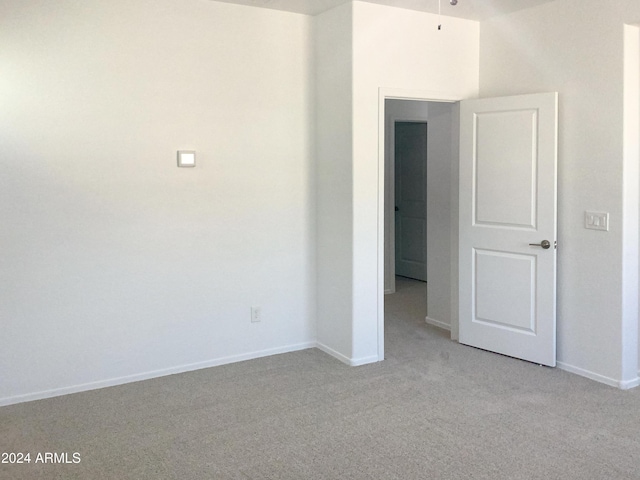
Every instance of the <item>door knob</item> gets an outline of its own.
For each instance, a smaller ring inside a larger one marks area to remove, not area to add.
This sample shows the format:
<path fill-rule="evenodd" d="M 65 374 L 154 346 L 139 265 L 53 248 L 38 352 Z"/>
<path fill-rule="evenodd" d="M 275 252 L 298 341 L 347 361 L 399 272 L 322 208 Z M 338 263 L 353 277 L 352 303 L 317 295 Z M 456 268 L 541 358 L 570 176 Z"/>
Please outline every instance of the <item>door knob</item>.
<path fill-rule="evenodd" d="M 547 240 L 543 240 L 541 243 L 537 244 L 528 244 L 531 246 L 539 246 L 543 248 L 544 249 L 548 249 L 551 247 L 551 243 Z"/>

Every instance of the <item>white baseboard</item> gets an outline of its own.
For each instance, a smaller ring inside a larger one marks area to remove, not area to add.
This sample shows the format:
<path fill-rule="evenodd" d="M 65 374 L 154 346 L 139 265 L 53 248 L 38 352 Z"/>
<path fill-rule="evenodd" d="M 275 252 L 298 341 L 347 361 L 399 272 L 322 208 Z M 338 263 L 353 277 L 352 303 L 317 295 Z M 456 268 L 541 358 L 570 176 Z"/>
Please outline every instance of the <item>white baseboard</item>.
<path fill-rule="evenodd" d="M 341 362 L 347 365 L 351 365 L 351 359 L 345 355 L 319 342 L 316 344 L 316 348 L 331 356 L 335 358 Z"/>
<path fill-rule="evenodd" d="M 635 388 L 639 386 L 640 386 L 640 372 L 639 374 L 635 379 L 628 381 L 623 381 L 619 382 L 619 388 L 623 390 L 627 390 Z"/>
<path fill-rule="evenodd" d="M 353 359 L 350 360 L 350 366 L 357 367 L 355 366 L 360 366 L 373 363 L 376 363 L 380 361 L 378 355 L 373 355 L 375 356 L 364 357 Z"/>
<path fill-rule="evenodd" d="M 628 381 L 623 381 L 608 377 L 577 367 L 558 361 L 556 364 L 559 369 L 575 374 L 579 375 L 592 380 L 617 388 L 624 390 L 634 388 L 640 385 L 640 371 L 639 376 L 632 380 Z"/>
<path fill-rule="evenodd" d="M 42 391 L 21 395 L 0 398 L 0 407 L 15 404 L 93 390 L 130 383 L 175 374 L 181 373 L 264 357 L 279 354 L 292 352 L 317 347 L 316 342 L 306 342 L 304 343 L 290 345 L 225 357 L 153 371 L 88 383 Z"/>
<path fill-rule="evenodd" d="M 447 323 L 437 320 L 431 318 L 427 316 L 425 319 L 425 322 L 430 325 L 449 331 L 451 331 L 451 325 Z"/>
<path fill-rule="evenodd" d="M 350 358 L 343 354 L 319 342 L 315 345 L 318 349 L 335 358 L 341 362 L 347 365 L 352 366 L 359 366 L 367 364 L 374 363 L 380 361 L 377 355 L 373 356 L 358 358 Z"/>

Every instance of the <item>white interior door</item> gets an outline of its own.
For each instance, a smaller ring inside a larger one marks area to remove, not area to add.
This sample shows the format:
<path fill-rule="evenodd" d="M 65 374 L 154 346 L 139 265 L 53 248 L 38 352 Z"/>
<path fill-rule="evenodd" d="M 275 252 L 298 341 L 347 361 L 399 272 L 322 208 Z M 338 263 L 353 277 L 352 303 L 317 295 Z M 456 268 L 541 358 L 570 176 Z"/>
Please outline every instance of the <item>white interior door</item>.
<path fill-rule="evenodd" d="M 395 127 L 395 242 L 396 274 L 402 276 L 427 282 L 427 229 L 426 224 L 427 206 L 427 123 L 396 122 Z"/>
<path fill-rule="evenodd" d="M 461 101 L 460 132 L 459 322 L 461 343 L 552 367 L 556 362 L 556 290 L 557 130 L 557 92 L 509 97 Z"/>

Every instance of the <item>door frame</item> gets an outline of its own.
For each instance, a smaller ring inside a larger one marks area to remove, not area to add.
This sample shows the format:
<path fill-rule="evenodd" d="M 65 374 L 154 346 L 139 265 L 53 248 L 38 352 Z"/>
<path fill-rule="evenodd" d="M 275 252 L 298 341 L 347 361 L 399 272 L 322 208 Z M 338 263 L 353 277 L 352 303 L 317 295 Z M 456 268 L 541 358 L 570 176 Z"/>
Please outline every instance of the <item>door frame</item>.
<path fill-rule="evenodd" d="M 410 116 L 407 115 L 403 116 L 394 116 L 390 117 L 390 125 L 389 140 L 388 145 L 385 145 L 385 174 L 387 177 L 389 189 L 386 189 L 387 180 L 385 183 L 385 215 L 391 216 L 395 211 L 392 204 L 395 204 L 395 146 L 396 142 L 395 133 L 395 128 L 397 123 L 410 123 L 425 124 L 428 132 L 428 121 L 427 117 L 420 115 Z M 390 228 L 390 236 L 389 255 L 384 254 L 386 263 L 385 268 L 388 267 L 391 272 L 389 275 L 391 279 L 390 283 L 391 287 L 389 290 L 385 290 L 385 294 L 396 293 L 395 277 L 396 265 L 396 225 L 395 221 L 389 222 Z M 385 124 L 385 132 L 384 134 L 386 140 L 386 121 Z M 425 221 L 427 214 L 425 210 Z M 427 144 L 428 142 L 428 133 L 427 134 Z M 425 204 L 427 205 L 426 199 Z"/>
<path fill-rule="evenodd" d="M 385 100 L 392 99 L 447 103 L 456 103 L 464 99 L 462 96 L 448 92 L 441 92 L 388 88 L 380 87 L 378 93 L 379 111 L 378 120 L 378 206 L 377 210 L 378 224 L 378 234 L 377 249 L 378 253 L 377 266 L 377 305 L 378 357 L 379 361 L 384 361 L 384 306 L 385 248 L 384 238 L 385 232 L 385 155 L 386 151 L 385 136 L 386 119 L 385 114 Z M 452 223 L 451 308 L 451 338 L 457 341 L 458 335 L 458 260 L 457 246 L 458 242 L 458 168 L 459 162 L 454 162 L 454 168 L 452 172 L 452 207 L 451 211 Z"/>

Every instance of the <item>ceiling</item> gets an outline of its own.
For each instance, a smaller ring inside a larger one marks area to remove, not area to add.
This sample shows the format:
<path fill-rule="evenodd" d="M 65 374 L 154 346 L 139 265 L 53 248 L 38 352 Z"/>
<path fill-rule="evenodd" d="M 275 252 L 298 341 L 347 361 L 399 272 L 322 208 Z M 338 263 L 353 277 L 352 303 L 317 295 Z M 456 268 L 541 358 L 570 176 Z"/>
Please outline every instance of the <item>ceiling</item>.
<path fill-rule="evenodd" d="M 528 8 L 550 2 L 555 0 L 459 0 L 457 6 L 451 6 L 448 0 L 442 0 L 442 14 L 450 16 L 474 20 L 483 20 L 487 18 Z M 350 0 L 217 0 L 224 2 L 287 11 L 311 15 L 315 15 L 344 3 Z M 437 13 L 439 0 L 363 0 L 372 3 L 431 13 Z"/>

